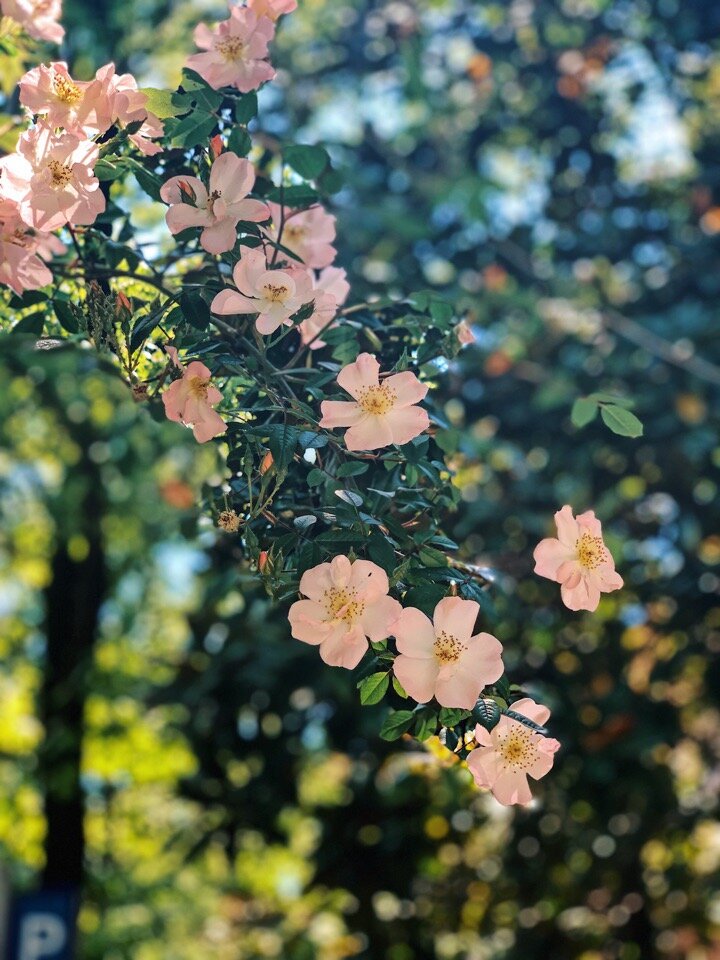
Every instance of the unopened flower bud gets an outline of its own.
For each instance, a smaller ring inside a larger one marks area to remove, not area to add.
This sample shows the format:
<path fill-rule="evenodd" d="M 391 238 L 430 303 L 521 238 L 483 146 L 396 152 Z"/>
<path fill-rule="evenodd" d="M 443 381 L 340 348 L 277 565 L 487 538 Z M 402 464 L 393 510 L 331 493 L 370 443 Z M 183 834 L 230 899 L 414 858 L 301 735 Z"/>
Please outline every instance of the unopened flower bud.
<path fill-rule="evenodd" d="M 217 159 L 221 154 L 223 152 L 224 146 L 222 138 L 219 133 L 211 138 L 210 142 L 210 146 L 213 159 Z"/>
<path fill-rule="evenodd" d="M 258 561 L 258 568 L 261 573 L 264 573 L 266 568 L 268 564 L 268 551 L 261 551 Z"/>
<path fill-rule="evenodd" d="M 272 467 L 274 463 L 274 459 L 271 452 L 267 451 L 261 463 L 260 468 L 260 474 L 263 475 Z"/>

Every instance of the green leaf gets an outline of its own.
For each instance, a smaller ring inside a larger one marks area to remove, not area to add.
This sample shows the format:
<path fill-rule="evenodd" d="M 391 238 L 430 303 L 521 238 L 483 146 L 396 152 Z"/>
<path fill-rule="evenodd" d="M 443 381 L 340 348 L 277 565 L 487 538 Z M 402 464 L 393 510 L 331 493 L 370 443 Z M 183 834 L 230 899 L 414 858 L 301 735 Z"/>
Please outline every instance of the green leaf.
<path fill-rule="evenodd" d="M 296 428 L 283 424 L 273 424 L 266 427 L 265 431 L 268 438 L 268 445 L 272 453 L 275 466 L 278 471 L 287 470 L 293 460 L 297 444 L 298 432 Z"/>
<path fill-rule="evenodd" d="M 392 685 L 395 691 L 400 697 L 407 700 L 409 696 L 394 674 L 392 677 Z"/>
<path fill-rule="evenodd" d="M 545 727 L 536 723 L 524 715 L 511 709 L 507 709 L 502 712 L 510 718 L 520 723 L 536 732 L 546 735 L 548 732 Z"/>
<path fill-rule="evenodd" d="M 180 306 L 184 317 L 191 326 L 198 330 L 205 330 L 210 320 L 210 312 L 208 307 L 198 290 L 189 289 L 182 293 L 180 300 Z"/>
<path fill-rule="evenodd" d="M 458 708 L 442 708 L 439 713 L 439 721 L 442 726 L 449 727 L 454 727 L 463 720 L 471 716 L 471 711 Z"/>
<path fill-rule="evenodd" d="M 312 188 L 306 185 L 297 185 L 283 188 L 277 187 L 272 188 L 267 194 L 267 199 L 275 203 L 283 204 L 287 207 L 295 209 L 309 206 L 317 202 L 319 198 L 318 192 Z"/>
<path fill-rule="evenodd" d="M 336 472 L 336 476 L 339 478 L 355 476 L 358 476 L 365 473 L 369 468 L 369 464 L 366 462 L 351 461 L 341 465 Z"/>
<path fill-rule="evenodd" d="M 379 703 L 383 698 L 389 687 L 389 672 L 377 672 L 367 677 L 358 683 L 358 688 L 360 692 L 360 701 L 362 705 L 373 705 Z"/>
<path fill-rule="evenodd" d="M 150 336 L 159 323 L 159 315 L 157 311 L 153 311 L 138 318 L 133 326 L 129 344 L 129 347 L 132 353 Z"/>
<path fill-rule="evenodd" d="M 188 116 L 183 118 L 175 127 L 172 136 L 172 145 L 179 147 L 192 147 L 200 145 L 205 146 L 212 135 L 217 123 L 217 116 L 209 115 L 200 110 L 194 110 Z"/>
<path fill-rule="evenodd" d="M 256 92 L 251 92 L 238 98 L 235 107 L 235 118 L 238 124 L 246 126 L 258 113 L 258 101 Z"/>
<path fill-rule="evenodd" d="M 486 699 L 480 699 L 473 710 L 472 714 L 479 724 L 490 732 L 496 726 L 499 721 L 501 713 L 500 708 L 494 700 Z"/>
<path fill-rule="evenodd" d="M 438 715 L 436 711 L 431 708 L 425 707 L 420 710 L 416 715 L 417 719 L 415 725 L 414 734 L 418 740 L 425 741 L 435 734 L 438 724 Z"/>
<path fill-rule="evenodd" d="M 328 479 L 327 475 L 322 470 L 315 468 L 308 473 L 307 480 L 308 486 L 318 486 Z"/>
<path fill-rule="evenodd" d="M 149 171 L 138 161 L 133 158 L 126 158 L 125 162 L 131 169 L 139 185 L 143 191 L 155 201 L 160 201 L 160 189 L 162 185 L 162 181 L 156 175 Z"/>
<path fill-rule="evenodd" d="M 110 181 L 120 178 L 125 172 L 123 167 L 115 164 L 106 159 L 98 159 L 94 166 L 94 175 L 101 181 Z"/>
<path fill-rule="evenodd" d="M 250 136 L 247 131 L 242 126 L 236 126 L 232 131 L 228 139 L 228 147 L 229 151 L 233 152 L 239 156 L 247 156 L 252 147 L 252 141 Z"/>
<path fill-rule="evenodd" d="M 320 176 L 329 164 L 329 157 L 326 150 L 322 146 L 304 145 L 295 145 L 285 148 L 283 155 L 284 161 L 306 180 L 315 180 Z"/>
<path fill-rule="evenodd" d="M 594 399 L 582 397 L 575 400 L 571 412 L 571 420 L 574 426 L 581 428 L 587 425 L 597 416 L 598 408 L 597 402 Z"/>
<path fill-rule="evenodd" d="M 378 530 L 374 529 L 370 536 L 368 544 L 368 550 L 371 560 L 377 564 L 389 574 L 395 569 L 396 563 L 395 552 L 393 546 L 383 534 Z"/>
<path fill-rule="evenodd" d="M 412 725 L 416 716 L 412 711 L 404 710 L 398 710 L 390 713 L 385 719 L 380 730 L 379 734 L 381 738 L 387 741 L 393 741 L 399 739 Z"/>
<path fill-rule="evenodd" d="M 630 398 L 623 397 L 601 392 L 596 392 L 589 395 L 589 399 L 596 401 L 598 403 L 607 403 L 617 405 L 628 409 L 634 407 L 634 401 Z"/>
<path fill-rule="evenodd" d="M 141 88 L 141 92 L 145 94 L 147 98 L 146 104 L 148 111 L 154 114 L 161 119 L 165 119 L 169 117 L 174 117 L 184 112 L 183 106 L 174 101 L 175 91 L 150 87 Z"/>
<path fill-rule="evenodd" d="M 32 334 L 38 336 L 42 335 L 44 327 L 45 317 L 42 312 L 36 312 L 23 318 L 16 323 L 12 329 L 12 333 L 27 334 Z"/>
<path fill-rule="evenodd" d="M 601 416 L 603 421 L 613 433 L 622 436 L 635 438 L 643 435 L 643 427 L 642 423 L 633 413 L 628 410 L 613 404 L 605 405 L 604 403 L 601 407 Z"/>
<path fill-rule="evenodd" d="M 55 314 L 62 328 L 69 333 L 74 334 L 79 332 L 79 322 L 71 305 L 66 301 L 55 299 L 52 303 Z"/>

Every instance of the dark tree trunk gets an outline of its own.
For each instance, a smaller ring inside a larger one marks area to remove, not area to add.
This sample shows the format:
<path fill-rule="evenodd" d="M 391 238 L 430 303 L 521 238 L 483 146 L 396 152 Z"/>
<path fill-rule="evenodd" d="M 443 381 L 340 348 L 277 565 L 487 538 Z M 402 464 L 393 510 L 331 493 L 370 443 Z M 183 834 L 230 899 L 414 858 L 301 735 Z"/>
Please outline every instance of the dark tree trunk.
<path fill-rule="evenodd" d="M 45 793 L 45 811 L 47 823 L 46 858 L 43 880 L 44 887 L 81 887 L 84 857 L 83 802 L 80 775 L 84 704 L 99 611 L 105 591 L 105 567 L 102 543 L 98 534 L 91 542 L 87 557 L 78 561 L 71 558 L 64 544 L 59 545 L 52 562 L 52 581 L 45 591 L 46 612 L 47 661 L 40 701 L 40 714 L 47 734 L 39 755 L 39 778 Z"/>

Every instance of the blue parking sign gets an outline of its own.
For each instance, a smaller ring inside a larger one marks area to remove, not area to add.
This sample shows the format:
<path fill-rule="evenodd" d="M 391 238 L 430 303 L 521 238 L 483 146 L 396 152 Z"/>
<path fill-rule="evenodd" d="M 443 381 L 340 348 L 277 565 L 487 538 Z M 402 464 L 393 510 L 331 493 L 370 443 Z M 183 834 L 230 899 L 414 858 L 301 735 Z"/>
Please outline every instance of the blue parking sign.
<path fill-rule="evenodd" d="M 8 960 L 72 960 L 74 952 L 75 928 L 78 906 L 78 893 L 75 889 L 62 890 L 46 890 L 17 896 L 13 903 L 10 916 Z"/>

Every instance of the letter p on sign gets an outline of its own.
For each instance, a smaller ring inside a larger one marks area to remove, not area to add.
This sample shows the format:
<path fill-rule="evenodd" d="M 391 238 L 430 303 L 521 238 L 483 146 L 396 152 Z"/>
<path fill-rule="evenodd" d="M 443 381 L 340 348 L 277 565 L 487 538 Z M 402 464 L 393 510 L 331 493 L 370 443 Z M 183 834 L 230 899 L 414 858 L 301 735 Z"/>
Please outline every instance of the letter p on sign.
<path fill-rule="evenodd" d="M 27 913 L 22 919 L 19 934 L 19 960 L 50 960 L 58 955 L 67 942 L 67 931 L 65 923 L 62 918 L 53 913 L 41 912 Z"/>

